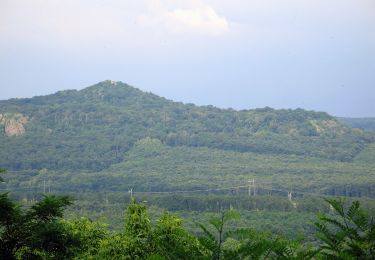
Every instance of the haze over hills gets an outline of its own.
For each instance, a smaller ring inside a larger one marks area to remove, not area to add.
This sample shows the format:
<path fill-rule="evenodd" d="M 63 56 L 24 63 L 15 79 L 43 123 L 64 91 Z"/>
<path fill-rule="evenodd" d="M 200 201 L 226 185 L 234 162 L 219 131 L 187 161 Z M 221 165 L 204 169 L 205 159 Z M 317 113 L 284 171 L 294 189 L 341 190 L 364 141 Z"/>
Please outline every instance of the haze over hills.
<path fill-rule="evenodd" d="M 61 91 L 51 95 L 22 99 L 12 99 L 0 102 L 0 122 L 3 126 L 3 132 L 0 136 L 0 166 L 13 170 L 45 168 L 59 170 L 102 170 L 124 160 L 125 153 L 131 149 L 137 141 L 147 137 L 157 139 L 163 144 L 172 147 L 182 146 L 214 148 L 224 150 L 262 154 L 295 155 L 322 158 L 340 161 L 350 161 L 375 139 L 374 133 L 347 127 L 334 117 L 322 112 L 306 111 L 302 109 L 290 110 L 276 110 L 269 108 L 235 111 L 231 109 L 221 109 L 211 106 L 198 106 L 174 102 L 150 93 L 146 93 L 121 82 L 105 81 L 79 91 L 73 90 Z"/>
<path fill-rule="evenodd" d="M 354 128 L 366 129 L 371 130 L 375 130 L 375 119 L 374 117 L 358 118 L 341 118 L 340 116 L 339 121 L 340 121 Z"/>

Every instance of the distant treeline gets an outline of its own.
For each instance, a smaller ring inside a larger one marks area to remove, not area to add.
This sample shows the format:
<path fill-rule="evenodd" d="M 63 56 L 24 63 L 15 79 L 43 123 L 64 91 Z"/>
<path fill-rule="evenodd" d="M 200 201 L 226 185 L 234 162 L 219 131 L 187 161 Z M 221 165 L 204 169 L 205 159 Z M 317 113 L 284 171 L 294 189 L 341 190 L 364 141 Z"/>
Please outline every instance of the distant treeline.
<path fill-rule="evenodd" d="M 340 117 L 337 119 L 342 122 L 350 126 L 350 127 L 363 129 L 374 130 L 375 130 L 375 120 L 374 116 L 373 118 L 367 117 L 369 118 L 346 118 Z"/>
<path fill-rule="evenodd" d="M 72 204 L 71 198 L 64 196 L 49 195 L 27 208 L 22 208 L 9 198 L 8 193 L 1 193 L 0 198 L 0 207 L 2 211 L 0 218 L 0 259 L 7 259 L 248 259 L 372 259 L 375 252 L 375 227 L 371 218 L 361 207 L 359 202 L 355 201 L 349 205 L 340 200 L 327 200 L 333 212 L 325 214 L 321 213 L 315 223 L 315 234 L 316 240 L 314 244 L 304 242 L 302 238 L 294 240 L 290 240 L 281 236 L 247 227 L 234 228 L 229 224 L 240 220 L 240 214 L 233 210 L 221 210 L 213 217 L 207 220 L 196 222 L 201 231 L 198 235 L 194 235 L 186 230 L 182 224 L 182 219 L 165 211 L 155 222 L 151 220 L 145 205 L 131 200 L 127 207 L 123 227 L 120 231 L 110 232 L 104 223 L 93 221 L 88 218 L 63 219 L 65 209 Z"/>

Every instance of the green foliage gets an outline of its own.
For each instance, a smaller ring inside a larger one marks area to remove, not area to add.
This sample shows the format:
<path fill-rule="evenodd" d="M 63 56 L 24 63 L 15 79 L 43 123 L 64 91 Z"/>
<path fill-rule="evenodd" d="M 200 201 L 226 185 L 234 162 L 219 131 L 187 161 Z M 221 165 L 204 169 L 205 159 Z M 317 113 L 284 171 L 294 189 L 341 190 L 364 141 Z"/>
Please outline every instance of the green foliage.
<path fill-rule="evenodd" d="M 92 255 L 97 255 L 102 241 L 108 237 L 109 233 L 107 229 L 107 225 L 100 222 L 96 222 L 84 217 L 76 219 L 63 219 L 61 222 L 66 228 L 79 242 L 79 247 L 75 247 L 73 250 L 73 254 L 75 259 L 89 259 Z"/>
<path fill-rule="evenodd" d="M 310 247 L 301 245 L 301 241 L 293 240 L 288 240 L 280 236 L 275 236 L 270 233 L 262 231 L 257 231 L 250 228 L 242 228 L 232 229 L 224 232 L 224 225 L 230 220 L 239 219 L 239 214 L 234 211 L 227 211 L 220 214 L 221 218 L 214 218 L 209 221 L 214 228 L 217 234 L 212 233 L 208 228 L 201 224 L 199 224 L 205 236 L 199 238 L 201 243 L 210 253 L 210 257 L 213 259 L 308 259 L 313 257 L 317 252 L 313 250 Z"/>
<path fill-rule="evenodd" d="M 318 231 L 317 237 L 322 240 L 323 244 L 320 248 L 322 257 L 329 259 L 373 259 L 375 254 L 375 224 L 374 219 L 369 217 L 361 207 L 358 201 L 353 202 L 350 207 L 346 209 L 343 200 L 326 200 L 332 207 L 337 215 L 333 216 L 329 216 L 325 214 L 321 214 L 319 218 L 321 220 L 315 224 Z"/>
<path fill-rule="evenodd" d="M 0 219 L 0 223 L 3 225 L 7 225 L 11 223 L 13 219 L 18 218 L 16 217 L 20 214 L 19 207 L 9 198 L 8 193 L 1 193 L 0 196 L 0 213 L 1 211 Z"/>
<path fill-rule="evenodd" d="M 133 259 L 143 259 L 152 252 L 151 233 L 151 226 L 149 217 L 145 205 L 137 203 L 133 200 L 128 206 L 126 213 L 125 220 L 125 229 L 124 236 L 127 243 L 127 250 L 126 255 Z"/>
<path fill-rule="evenodd" d="M 0 174 L 5 172 L 5 170 L 4 169 L 0 169 Z M 3 178 L 0 176 L 0 182 L 4 182 Z"/>
<path fill-rule="evenodd" d="M 145 205 L 137 203 L 133 199 L 128 206 L 126 212 L 124 230 L 120 232 L 109 232 L 105 224 L 84 218 L 67 220 L 62 218 L 65 207 L 70 205 L 71 201 L 68 197 L 46 196 L 26 211 L 9 199 L 7 192 L 0 195 L 0 259 L 163 259 L 373 259 L 375 251 L 375 222 L 361 207 L 359 201 L 354 201 L 348 208 L 342 200 L 327 200 L 336 214 L 334 215 L 321 214 L 316 225 L 318 231 L 317 236 L 323 242 L 314 247 L 304 243 L 302 239 L 296 240 L 289 240 L 269 232 L 255 230 L 251 228 L 234 228 L 229 226 L 232 220 L 240 221 L 239 213 L 232 210 L 220 212 L 219 217 L 209 219 L 209 228 L 199 223 L 202 233 L 198 236 L 193 236 L 183 227 L 181 219 L 165 211 L 154 224 L 150 219 Z"/>
<path fill-rule="evenodd" d="M 228 236 L 238 243 L 235 248 L 229 248 L 226 252 L 226 258 L 229 259 L 308 259 L 317 253 L 308 247 L 303 247 L 300 241 L 294 241 L 288 240 L 280 236 L 275 236 L 267 232 L 262 232 L 247 228 L 234 230 L 228 233 Z"/>
<path fill-rule="evenodd" d="M 151 228 L 150 221 L 145 205 L 140 204 L 135 202 L 135 200 L 132 200 L 132 201 L 128 206 L 126 213 L 125 222 L 125 234 L 129 236 L 137 237 L 143 239 L 143 238 L 147 238 L 148 233 L 149 233 Z"/>
<path fill-rule="evenodd" d="M 164 259 L 200 259 L 204 256 L 204 251 L 198 240 L 193 236 L 188 233 L 182 226 L 182 220 L 173 215 L 169 213 L 165 213 L 158 219 L 157 223 L 153 232 L 153 236 L 155 248 L 159 255 L 164 257 Z"/>
<path fill-rule="evenodd" d="M 205 235 L 206 236 L 200 238 L 201 243 L 209 250 L 212 252 L 212 259 L 221 259 L 223 256 L 223 246 L 224 240 L 227 235 L 227 233 L 224 228 L 225 228 L 225 224 L 229 221 L 239 219 L 240 217 L 239 213 L 235 211 L 232 210 L 228 211 L 224 211 L 220 213 L 220 218 L 216 218 L 210 219 L 209 223 L 215 228 L 216 234 L 210 232 L 203 224 L 198 224 L 201 228 Z"/>
<path fill-rule="evenodd" d="M 137 246 L 130 242 L 128 238 L 122 234 L 112 234 L 107 237 L 101 241 L 100 246 L 96 255 L 94 255 L 93 259 L 140 259 L 143 255 L 142 251 L 140 256 L 135 255 L 134 248 L 131 247 Z M 133 252 L 130 252 L 130 249 L 134 249 Z"/>
<path fill-rule="evenodd" d="M 63 213 L 66 207 L 72 204 L 72 199 L 67 196 L 46 195 L 42 196 L 45 197 L 41 201 L 33 205 L 28 213 L 28 217 L 33 218 L 39 221 L 46 222 L 50 222 L 54 221 L 58 218 L 59 218 L 63 217 Z"/>
<path fill-rule="evenodd" d="M 163 214 L 154 226 L 152 226 L 146 209 L 144 205 L 137 203 L 133 200 L 127 207 L 125 221 L 125 229 L 123 233 L 117 233 L 102 239 L 98 252 L 96 256 L 100 259 L 190 259 L 199 259 L 203 257 L 202 249 L 197 239 L 188 233 L 181 225 L 181 220 L 174 216 L 167 213 Z"/>
<path fill-rule="evenodd" d="M 0 195 L 0 207 L 1 211 L 0 224 L 0 259 L 18 259 L 50 258 L 59 259 L 68 257 L 72 255 L 71 248 L 80 245 L 75 238 L 59 221 L 62 216 L 62 213 L 65 207 L 70 204 L 70 200 L 65 197 L 51 196 L 45 196 L 43 200 L 33 205 L 31 209 L 27 210 L 22 209 L 10 200 L 7 193 Z"/>

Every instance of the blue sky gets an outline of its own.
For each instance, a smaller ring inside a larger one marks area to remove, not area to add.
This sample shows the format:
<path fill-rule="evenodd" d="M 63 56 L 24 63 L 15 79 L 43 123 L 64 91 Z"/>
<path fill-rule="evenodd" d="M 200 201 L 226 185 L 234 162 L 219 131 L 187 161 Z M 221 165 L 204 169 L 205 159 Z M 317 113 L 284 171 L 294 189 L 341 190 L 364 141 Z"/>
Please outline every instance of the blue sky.
<path fill-rule="evenodd" d="M 276 108 L 303 108 L 311 110 L 324 111 L 337 116 L 375 116 L 375 0 L 168 0 L 4 0 L 0 0 L 0 99 L 50 94 L 63 89 L 80 89 L 106 79 L 119 80 L 142 89 L 174 100 L 201 105 L 211 104 L 219 107 L 240 109 L 270 106 Z"/>

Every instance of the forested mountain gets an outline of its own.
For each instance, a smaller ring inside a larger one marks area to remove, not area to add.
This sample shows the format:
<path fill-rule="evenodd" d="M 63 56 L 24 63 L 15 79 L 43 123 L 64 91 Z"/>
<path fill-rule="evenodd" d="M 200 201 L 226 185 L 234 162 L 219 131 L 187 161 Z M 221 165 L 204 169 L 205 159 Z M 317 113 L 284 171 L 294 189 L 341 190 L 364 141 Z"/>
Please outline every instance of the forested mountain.
<path fill-rule="evenodd" d="M 347 118 L 340 117 L 338 120 L 354 128 L 364 129 L 375 130 L 375 118 L 367 117 L 369 118 Z"/>
<path fill-rule="evenodd" d="M 203 147 L 240 152 L 250 152 L 258 154 L 306 156 L 339 161 L 351 161 L 375 139 L 373 132 L 349 128 L 333 117 L 323 112 L 306 111 L 302 109 L 290 110 L 276 110 L 269 108 L 236 111 L 232 109 L 221 109 L 211 106 L 198 106 L 174 102 L 150 93 L 146 93 L 121 82 L 104 81 L 79 91 L 75 90 L 60 91 L 52 95 L 21 99 L 12 99 L 0 102 L 0 122 L 3 126 L 0 136 L 0 167 L 12 170 L 38 169 L 45 168 L 57 170 L 83 170 L 98 171 L 127 160 L 126 154 L 140 140 L 147 138 L 157 139 L 164 145 L 171 147 L 183 146 L 194 147 Z"/>
<path fill-rule="evenodd" d="M 374 199 L 375 195 L 375 131 L 354 128 L 325 113 L 302 110 L 277 110 L 269 108 L 246 110 L 221 109 L 211 106 L 200 106 L 175 102 L 140 90 L 120 82 L 105 81 L 79 91 L 73 90 L 62 91 L 48 96 L 0 101 L 0 168 L 7 168 L 6 183 L 0 183 L 0 191 L 12 191 L 12 197 L 28 207 L 43 198 L 40 194 L 55 193 L 76 197 L 76 203 L 67 213 L 76 216 L 89 216 L 93 219 L 107 218 L 111 228 L 120 229 L 123 225 L 123 210 L 133 196 L 140 201 L 145 201 L 156 218 L 165 210 L 182 213 L 189 231 L 198 232 L 195 222 L 209 219 L 213 212 L 232 209 L 239 210 L 244 217 L 238 226 L 250 226 L 295 238 L 302 229 L 312 241 L 314 230 L 310 222 L 318 211 L 330 212 L 322 197 L 344 196 L 360 200 L 373 216 L 375 209 Z M 254 180 L 252 187 L 249 183 L 250 179 Z"/>

